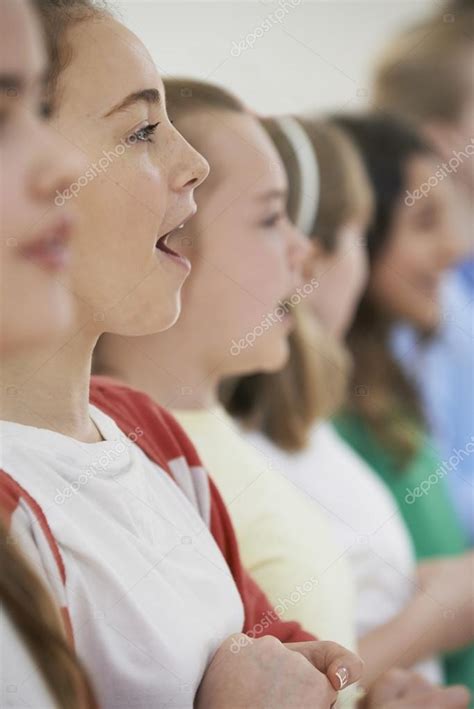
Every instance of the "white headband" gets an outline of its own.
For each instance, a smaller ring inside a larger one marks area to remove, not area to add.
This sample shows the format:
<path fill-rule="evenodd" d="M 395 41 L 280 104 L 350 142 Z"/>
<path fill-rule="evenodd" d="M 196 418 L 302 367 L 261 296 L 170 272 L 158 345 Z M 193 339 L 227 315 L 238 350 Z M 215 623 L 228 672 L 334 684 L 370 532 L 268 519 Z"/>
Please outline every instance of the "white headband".
<path fill-rule="evenodd" d="M 292 147 L 297 160 L 301 178 L 300 192 L 295 220 L 295 225 L 308 236 L 317 214 L 320 189 L 320 178 L 318 160 L 312 144 L 305 130 L 297 120 L 290 116 L 275 117 L 276 122 Z"/>

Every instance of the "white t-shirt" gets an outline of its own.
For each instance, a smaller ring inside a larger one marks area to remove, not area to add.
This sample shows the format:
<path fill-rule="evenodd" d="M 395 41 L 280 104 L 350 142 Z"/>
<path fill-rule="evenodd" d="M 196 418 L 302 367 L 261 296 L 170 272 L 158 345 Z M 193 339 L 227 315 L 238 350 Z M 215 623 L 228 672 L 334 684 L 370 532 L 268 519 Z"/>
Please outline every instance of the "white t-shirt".
<path fill-rule="evenodd" d="M 279 448 L 260 432 L 244 433 L 252 443 L 272 458 L 276 468 L 310 497 L 325 511 L 352 566 L 356 583 L 357 598 L 356 605 L 357 635 L 361 637 L 373 629 L 387 622 L 401 611 L 413 594 L 416 566 L 413 547 L 395 499 L 370 468 L 338 434 L 329 422 L 318 422 L 312 430 L 308 446 L 302 452 L 290 453 Z M 434 683 L 442 680 L 441 664 L 434 659 L 419 663 L 416 668 Z"/>
<path fill-rule="evenodd" d="M 194 696 L 206 667 L 221 642 L 232 633 L 241 631 L 243 624 L 242 602 L 226 562 L 202 517 L 168 474 L 147 458 L 140 448 L 120 431 L 113 420 L 91 405 L 91 416 L 105 440 L 98 443 L 86 444 L 54 432 L 7 422 L 1 422 L 0 467 L 19 483 L 41 506 L 64 559 L 67 579 L 65 605 L 69 608 L 77 651 L 90 675 L 101 707 L 136 709 L 192 707 Z M 10 530 L 48 584 L 48 552 L 37 524 L 31 525 L 25 509 L 20 507 L 14 512 Z M 54 597 L 58 597 L 58 588 L 52 588 Z"/>

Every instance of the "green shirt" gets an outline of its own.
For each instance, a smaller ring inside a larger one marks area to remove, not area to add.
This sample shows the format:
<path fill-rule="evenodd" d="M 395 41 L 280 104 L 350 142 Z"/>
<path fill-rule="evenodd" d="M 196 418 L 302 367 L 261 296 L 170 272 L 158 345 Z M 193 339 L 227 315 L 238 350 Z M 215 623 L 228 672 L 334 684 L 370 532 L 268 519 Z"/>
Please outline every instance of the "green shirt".
<path fill-rule="evenodd" d="M 425 438 L 417 453 L 403 470 L 390 453 L 383 448 L 361 418 L 355 414 L 345 413 L 336 418 L 335 425 L 341 436 L 372 466 L 394 495 L 411 535 L 418 559 L 444 555 L 452 555 L 465 551 L 468 545 L 452 504 L 446 486 L 447 467 L 441 463 L 429 439 Z M 474 694 L 474 645 L 445 657 L 446 677 L 448 684 L 461 683 L 467 685 Z"/>

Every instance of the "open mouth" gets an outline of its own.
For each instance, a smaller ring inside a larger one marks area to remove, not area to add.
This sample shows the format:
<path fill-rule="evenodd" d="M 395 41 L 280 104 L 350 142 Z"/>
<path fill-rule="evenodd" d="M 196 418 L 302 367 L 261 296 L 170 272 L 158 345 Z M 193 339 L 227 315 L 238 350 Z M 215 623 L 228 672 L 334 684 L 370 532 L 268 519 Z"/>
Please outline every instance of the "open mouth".
<path fill-rule="evenodd" d="M 167 243 L 168 239 L 175 234 L 184 227 L 184 223 L 160 237 L 156 243 L 155 248 L 167 254 L 178 258 L 182 258 L 181 255 L 169 247 Z"/>
<path fill-rule="evenodd" d="M 176 238 L 185 225 L 196 213 L 196 208 L 194 208 L 182 222 L 178 226 L 159 237 L 155 244 L 155 249 L 170 259 L 184 267 L 189 271 L 191 270 L 191 263 L 187 258 L 170 247 L 169 240 L 173 238 Z"/>

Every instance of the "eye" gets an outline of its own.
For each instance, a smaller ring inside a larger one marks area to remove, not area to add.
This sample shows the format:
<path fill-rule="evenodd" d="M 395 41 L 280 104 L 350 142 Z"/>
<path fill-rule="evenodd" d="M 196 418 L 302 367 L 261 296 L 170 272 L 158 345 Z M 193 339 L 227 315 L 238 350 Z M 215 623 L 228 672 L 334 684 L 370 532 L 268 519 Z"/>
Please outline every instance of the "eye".
<path fill-rule="evenodd" d="M 280 212 L 278 212 L 268 217 L 268 218 L 261 222 L 261 226 L 265 228 L 271 228 L 277 225 L 277 224 L 280 220 L 284 218 L 284 215 Z"/>
<path fill-rule="evenodd" d="M 128 138 L 128 142 L 131 144 L 139 142 L 153 142 L 152 138 L 156 130 L 160 123 L 158 122 L 154 124 L 149 124 L 141 128 L 134 133 Z"/>

